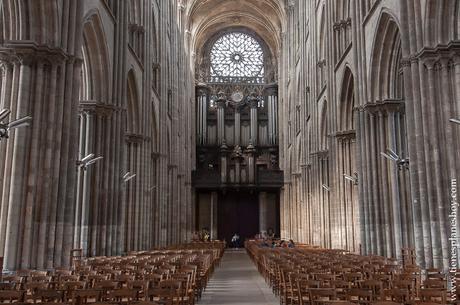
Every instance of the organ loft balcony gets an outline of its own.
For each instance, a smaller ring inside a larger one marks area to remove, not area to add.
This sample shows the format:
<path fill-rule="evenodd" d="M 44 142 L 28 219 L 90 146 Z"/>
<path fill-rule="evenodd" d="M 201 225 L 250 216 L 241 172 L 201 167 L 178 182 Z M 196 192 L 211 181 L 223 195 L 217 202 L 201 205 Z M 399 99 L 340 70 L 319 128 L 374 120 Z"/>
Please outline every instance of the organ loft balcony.
<path fill-rule="evenodd" d="M 283 183 L 283 172 L 279 169 L 278 162 L 278 147 L 260 147 L 257 149 L 250 145 L 246 148 L 242 148 L 238 146 L 228 147 L 223 148 L 213 147 L 210 146 L 206 147 L 202 146 L 197 148 L 197 169 L 192 173 L 193 185 L 198 189 L 237 189 L 241 188 L 252 189 L 278 189 L 282 187 Z"/>

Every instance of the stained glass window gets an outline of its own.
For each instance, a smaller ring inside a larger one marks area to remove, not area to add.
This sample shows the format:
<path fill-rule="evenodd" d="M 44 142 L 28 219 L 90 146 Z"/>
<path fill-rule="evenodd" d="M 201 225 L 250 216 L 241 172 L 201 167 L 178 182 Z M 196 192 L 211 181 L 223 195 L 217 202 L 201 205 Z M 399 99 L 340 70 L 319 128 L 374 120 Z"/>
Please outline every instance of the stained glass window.
<path fill-rule="evenodd" d="M 239 78 L 243 77 L 248 78 L 260 78 L 264 77 L 264 54 L 261 46 L 257 40 L 250 35 L 240 32 L 234 32 L 223 35 L 216 41 L 211 50 L 211 77 Z"/>

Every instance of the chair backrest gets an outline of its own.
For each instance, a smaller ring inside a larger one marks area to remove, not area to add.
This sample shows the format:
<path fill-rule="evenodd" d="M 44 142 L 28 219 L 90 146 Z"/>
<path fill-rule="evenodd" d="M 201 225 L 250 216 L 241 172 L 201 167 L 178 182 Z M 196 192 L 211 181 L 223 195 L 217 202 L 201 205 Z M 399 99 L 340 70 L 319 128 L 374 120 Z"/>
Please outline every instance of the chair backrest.
<path fill-rule="evenodd" d="M 25 291 L 7 290 L 1 290 L 0 293 L 0 301 L 3 302 L 7 300 L 8 301 L 11 303 L 16 302 L 22 302 L 24 301 Z"/>
<path fill-rule="evenodd" d="M 109 280 L 101 280 L 103 281 L 99 281 L 94 284 L 94 288 L 99 288 L 109 290 L 113 289 L 112 290 L 117 288 L 119 284 L 117 282 Z"/>
<path fill-rule="evenodd" d="M 374 300 L 374 295 L 371 289 L 364 289 L 354 288 L 347 291 L 347 299 L 350 301 L 357 301 L 360 303 L 363 301 L 370 302 Z"/>
<path fill-rule="evenodd" d="M 394 288 L 390 289 L 387 289 L 383 291 L 382 296 L 383 300 L 388 301 L 393 301 L 401 303 L 405 303 L 409 301 L 410 299 L 410 293 L 408 289 L 398 288 Z"/>
<path fill-rule="evenodd" d="M 437 303 L 446 304 L 447 300 L 447 294 L 446 290 L 442 289 L 438 289 L 426 288 L 420 290 L 420 299 L 425 302 L 432 302 Z"/>
<path fill-rule="evenodd" d="M 84 281 L 67 281 L 61 283 L 61 287 L 65 290 L 69 290 L 84 289 L 86 285 L 86 282 Z"/>
<path fill-rule="evenodd" d="M 127 282 L 127 286 L 128 288 L 133 289 L 143 290 L 147 288 L 148 288 L 148 281 L 142 280 L 132 280 L 134 281 L 129 281 Z"/>
<path fill-rule="evenodd" d="M 138 292 L 138 290 L 134 289 L 126 288 L 122 288 L 120 289 L 114 290 L 109 293 L 109 300 L 116 302 L 119 301 L 131 301 L 137 298 Z"/>
<path fill-rule="evenodd" d="M 32 295 L 32 297 L 35 303 L 38 299 L 42 302 L 61 302 L 63 299 L 63 295 L 62 291 L 57 290 L 53 289 L 45 289 L 47 290 L 37 289 Z"/>
<path fill-rule="evenodd" d="M 424 288 L 429 288 L 446 289 L 447 287 L 447 281 L 444 279 L 440 279 L 428 279 L 424 281 Z"/>
<path fill-rule="evenodd" d="M 94 302 L 100 301 L 101 297 L 101 292 L 100 290 L 90 289 L 78 289 L 73 291 L 72 296 L 74 303 L 79 304 L 86 303 L 89 301 L 87 300 L 96 301 Z"/>
<path fill-rule="evenodd" d="M 309 288 L 310 295 L 310 299 L 313 303 L 314 302 L 318 300 L 325 300 L 325 299 L 330 301 L 335 300 L 337 298 L 335 289 L 331 288 L 311 288 L 310 290 Z"/>
<path fill-rule="evenodd" d="M 176 291 L 181 289 L 182 286 L 182 282 L 179 280 L 164 280 L 159 283 L 159 288 L 164 289 L 168 289 Z"/>
<path fill-rule="evenodd" d="M 59 276 L 59 281 L 63 282 L 64 281 L 79 281 L 80 277 L 79 275 L 63 275 Z"/>

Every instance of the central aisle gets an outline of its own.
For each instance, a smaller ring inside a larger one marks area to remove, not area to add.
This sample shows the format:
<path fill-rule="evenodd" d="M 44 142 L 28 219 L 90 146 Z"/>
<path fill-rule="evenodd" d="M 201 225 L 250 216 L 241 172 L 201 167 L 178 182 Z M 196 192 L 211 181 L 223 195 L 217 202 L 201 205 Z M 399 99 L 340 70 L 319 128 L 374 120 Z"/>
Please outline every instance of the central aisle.
<path fill-rule="evenodd" d="M 202 299 L 198 304 L 228 305 L 237 304 L 243 305 L 250 304 L 279 305 L 279 300 L 273 294 L 271 290 L 257 270 L 254 264 L 244 250 L 227 250 L 224 255 L 220 267 L 217 268 L 209 283 L 207 288 L 203 295 Z"/>

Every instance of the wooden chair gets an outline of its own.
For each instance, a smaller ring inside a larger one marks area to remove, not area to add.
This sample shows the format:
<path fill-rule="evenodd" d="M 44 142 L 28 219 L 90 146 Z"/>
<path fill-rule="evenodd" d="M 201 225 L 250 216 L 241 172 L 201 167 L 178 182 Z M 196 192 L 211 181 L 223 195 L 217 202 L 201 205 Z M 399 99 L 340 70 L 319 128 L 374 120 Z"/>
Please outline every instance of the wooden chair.
<path fill-rule="evenodd" d="M 1 290 L 0 293 L 0 302 L 3 303 L 20 303 L 25 301 L 25 295 L 26 291 L 20 290 L 22 291 L 16 290 Z"/>
<path fill-rule="evenodd" d="M 410 294 L 408 289 L 394 288 L 390 289 L 385 289 L 383 292 L 382 297 L 382 301 L 390 301 L 400 303 L 410 303 L 411 299 Z"/>
<path fill-rule="evenodd" d="M 442 270 L 436 268 L 426 269 L 426 279 L 435 279 L 446 280 L 446 276 L 445 275 L 442 271 Z"/>
<path fill-rule="evenodd" d="M 323 305 L 327 303 L 325 302 L 335 301 L 336 299 L 336 293 L 335 289 L 331 288 L 312 288 L 310 289 L 309 289 L 311 305 Z"/>
<path fill-rule="evenodd" d="M 437 289 L 425 288 L 420 290 L 420 300 L 424 302 L 428 302 L 442 304 L 446 304 L 447 302 L 447 291 L 443 289 Z"/>
<path fill-rule="evenodd" d="M 107 299 L 109 292 L 115 290 L 119 288 L 119 283 L 114 281 L 108 280 L 104 280 L 95 283 L 93 288 L 96 289 L 101 290 L 101 300 L 103 301 L 107 300 Z"/>
<path fill-rule="evenodd" d="M 418 295 L 417 290 L 415 286 L 417 282 L 411 279 L 407 279 L 405 280 L 396 280 L 392 282 L 392 284 L 393 288 L 400 289 L 404 289 L 408 291 L 409 293 L 410 299 L 416 299 L 414 298 Z"/>
<path fill-rule="evenodd" d="M 80 305 L 84 304 L 97 302 L 101 300 L 101 290 L 91 289 L 78 289 L 73 291 L 73 293 L 72 300 L 74 305 Z"/>
<path fill-rule="evenodd" d="M 25 296 L 30 296 L 34 294 L 37 290 L 46 290 L 48 287 L 48 283 L 40 282 L 30 282 L 25 284 L 25 288 L 27 292 L 27 295 Z"/>
<path fill-rule="evenodd" d="M 364 279 L 364 275 L 361 273 L 356 272 L 352 273 L 347 273 L 343 274 L 343 278 L 344 280 L 352 283 L 353 287 L 358 287 L 358 283 Z"/>
<path fill-rule="evenodd" d="M 344 280 L 335 280 L 330 282 L 330 288 L 334 288 L 336 292 L 337 296 L 338 299 L 343 301 L 347 300 L 347 291 L 352 288 L 352 283 L 349 282 Z"/>
<path fill-rule="evenodd" d="M 44 290 L 39 289 L 34 292 L 32 296 L 33 302 L 34 303 L 39 303 L 36 301 L 40 301 L 40 303 L 47 302 L 55 303 L 56 302 L 62 302 L 63 300 L 63 292 L 59 290 L 52 289 L 48 289 Z"/>
<path fill-rule="evenodd" d="M 426 281 L 425 279 L 423 286 L 424 288 L 441 289 L 447 289 L 447 280 L 443 279 L 427 279 Z"/>
<path fill-rule="evenodd" d="M 286 305 L 291 304 L 291 296 L 293 295 L 292 286 L 292 285 L 289 279 L 290 277 L 290 273 L 296 272 L 292 269 L 285 268 L 287 269 L 280 269 L 280 276 L 281 280 L 280 285 L 280 301 L 281 305 Z"/>
<path fill-rule="evenodd" d="M 114 281 L 119 282 L 120 286 L 125 286 L 128 281 L 131 281 L 135 280 L 135 276 L 134 275 L 122 274 L 121 275 L 117 275 L 114 277 Z"/>
<path fill-rule="evenodd" d="M 161 282 L 157 288 L 151 288 L 146 291 L 146 301 L 155 301 L 167 305 L 180 305 L 182 281 L 166 280 Z"/>
<path fill-rule="evenodd" d="M 80 276 L 78 275 L 70 275 L 64 274 L 66 275 L 60 275 L 59 277 L 59 281 L 62 282 L 70 281 L 75 282 L 80 280 Z"/>
<path fill-rule="evenodd" d="M 392 287 L 392 277 L 391 275 L 385 274 L 374 273 L 369 275 L 369 279 L 380 281 L 382 284 L 382 288 L 385 289 L 391 289 Z"/>
<path fill-rule="evenodd" d="M 298 299 L 299 305 L 306 305 L 311 303 L 310 294 L 310 289 L 309 280 L 298 280 L 297 283 L 297 287 Z M 319 288 L 319 282 L 318 284 L 316 288 Z"/>
<path fill-rule="evenodd" d="M 161 281 L 165 280 L 166 278 L 167 277 L 162 274 L 152 273 L 153 274 L 148 274 L 143 276 L 144 281 L 145 281 L 149 283 L 149 288 L 157 287 Z"/>
<path fill-rule="evenodd" d="M 86 288 L 86 282 L 82 281 L 68 281 L 66 282 L 61 282 L 59 287 L 64 293 L 64 301 L 67 302 L 73 298 L 73 292 L 78 289 L 82 289 Z"/>
<path fill-rule="evenodd" d="M 320 273 L 318 273 L 313 275 L 315 280 L 320 281 L 320 285 L 325 288 L 330 287 L 330 282 L 336 280 L 336 275 L 334 274 L 330 274 L 326 273 L 322 274 Z"/>
<path fill-rule="evenodd" d="M 374 296 L 372 290 L 366 289 L 352 288 L 354 289 L 350 289 L 347 293 L 347 297 L 348 301 L 355 303 L 364 304 L 369 304 L 374 300 Z"/>
<path fill-rule="evenodd" d="M 364 280 L 359 283 L 359 287 L 363 289 L 367 289 L 372 291 L 373 295 L 373 301 L 375 301 L 382 296 L 383 292 L 383 284 L 381 281 L 377 280 Z"/>
<path fill-rule="evenodd" d="M 127 288 L 132 289 L 134 289 L 138 291 L 136 299 L 138 300 L 144 297 L 144 293 L 147 288 L 148 290 L 148 285 L 149 285 L 148 281 L 142 280 L 134 280 L 132 281 L 128 281 L 127 284 Z"/>
<path fill-rule="evenodd" d="M 117 289 L 109 292 L 108 296 L 108 300 L 115 303 L 115 302 L 119 304 L 126 304 L 135 300 L 137 300 L 138 291 L 137 289 L 121 288 L 122 289 Z"/>
<path fill-rule="evenodd" d="M 0 282 L 0 290 L 15 290 L 16 284 L 11 282 Z"/>

